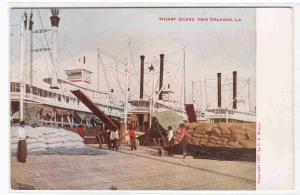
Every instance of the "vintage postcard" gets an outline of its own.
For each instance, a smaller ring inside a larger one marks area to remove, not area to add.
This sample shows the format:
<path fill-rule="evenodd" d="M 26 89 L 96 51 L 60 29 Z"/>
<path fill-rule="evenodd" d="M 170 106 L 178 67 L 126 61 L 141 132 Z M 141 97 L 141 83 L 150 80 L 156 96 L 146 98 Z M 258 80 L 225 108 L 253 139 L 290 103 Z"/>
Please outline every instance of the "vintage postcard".
<path fill-rule="evenodd" d="M 10 135 L 11 191 L 28 190 L 197 190 L 291 190 L 293 186 L 292 103 L 292 8 L 217 7 L 105 7 L 13 7 L 9 8 L 10 64 Z"/>

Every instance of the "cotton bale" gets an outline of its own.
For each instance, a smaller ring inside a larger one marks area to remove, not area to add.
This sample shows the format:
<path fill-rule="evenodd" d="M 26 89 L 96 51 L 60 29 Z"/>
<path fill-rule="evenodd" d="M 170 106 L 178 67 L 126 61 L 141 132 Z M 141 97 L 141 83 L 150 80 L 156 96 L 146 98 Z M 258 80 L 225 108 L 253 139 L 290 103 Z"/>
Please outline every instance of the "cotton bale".
<path fill-rule="evenodd" d="M 203 134 L 195 133 L 194 134 L 193 132 L 192 137 L 196 138 L 200 138 L 203 137 Z"/>
<path fill-rule="evenodd" d="M 226 145 L 221 141 L 215 141 L 216 144 L 222 146 Z"/>
<path fill-rule="evenodd" d="M 189 128 L 188 130 L 188 134 L 192 134 L 194 131 L 194 129 Z"/>
<path fill-rule="evenodd" d="M 207 142 L 209 140 L 206 138 L 200 138 L 199 141 L 203 142 Z"/>
<path fill-rule="evenodd" d="M 236 141 L 232 142 L 230 142 L 232 141 L 228 142 L 228 145 L 235 148 L 241 148 L 241 144 L 240 146 L 239 142 Z"/>
<path fill-rule="evenodd" d="M 233 136 L 229 135 L 223 135 L 219 138 L 224 138 L 229 139 Z"/>
<path fill-rule="evenodd" d="M 256 148 L 256 142 L 255 141 L 245 140 L 240 140 L 239 143 L 240 145 L 246 148 L 253 148 L 251 149 Z"/>
<path fill-rule="evenodd" d="M 217 145 L 209 142 L 206 144 L 206 146 L 211 147 L 217 147 Z"/>
<path fill-rule="evenodd" d="M 223 143 L 227 143 L 229 139 L 227 138 L 220 137 L 220 141 L 225 142 Z"/>
<path fill-rule="evenodd" d="M 245 136 L 247 134 L 249 138 L 249 140 L 256 140 L 256 128 L 251 129 L 248 127 L 247 127 L 243 130 L 245 130 Z"/>
<path fill-rule="evenodd" d="M 216 144 L 216 140 L 210 139 L 208 139 L 208 142 L 214 144 Z"/>
<path fill-rule="evenodd" d="M 210 128 L 211 124 L 205 123 L 198 123 L 198 125 L 195 129 L 196 132 L 205 131 L 205 129 L 206 129 Z"/>
<path fill-rule="evenodd" d="M 212 135 L 214 135 L 220 137 L 222 135 L 222 131 L 216 127 L 212 127 L 211 130 L 212 128 Z"/>
<path fill-rule="evenodd" d="M 219 127 L 217 128 L 221 131 L 221 135 L 231 135 L 231 132 L 229 128 L 227 127 Z"/>
<path fill-rule="evenodd" d="M 208 137 L 211 139 L 217 141 L 221 140 L 220 139 L 219 137 L 213 135 Z"/>
<path fill-rule="evenodd" d="M 187 126 L 188 129 L 195 129 L 198 125 L 198 123 L 196 122 L 191 122 L 193 123 L 188 123 Z"/>
<path fill-rule="evenodd" d="M 240 134 L 245 134 L 245 132 L 243 126 L 239 124 L 230 124 L 229 129 L 230 130 L 232 135 L 237 134 L 237 135 Z"/>

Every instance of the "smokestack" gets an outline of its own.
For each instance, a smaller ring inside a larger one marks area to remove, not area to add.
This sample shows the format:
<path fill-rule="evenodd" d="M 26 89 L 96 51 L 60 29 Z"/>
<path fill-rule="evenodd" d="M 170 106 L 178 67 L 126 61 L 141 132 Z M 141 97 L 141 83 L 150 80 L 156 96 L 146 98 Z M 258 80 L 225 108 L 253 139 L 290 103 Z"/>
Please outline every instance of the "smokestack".
<path fill-rule="evenodd" d="M 145 56 L 143 55 L 140 56 L 141 61 L 140 80 L 140 99 L 143 99 L 143 94 L 144 80 L 144 62 Z"/>
<path fill-rule="evenodd" d="M 161 88 L 163 87 L 163 77 L 164 63 L 164 54 L 160 54 L 160 76 L 159 89 L 160 91 L 159 96 L 159 100 L 160 100 L 164 99 L 162 97 L 162 92 Z"/>
<path fill-rule="evenodd" d="M 221 73 L 217 73 L 217 87 L 218 101 L 218 108 L 221 108 L 222 104 L 221 106 Z"/>
<path fill-rule="evenodd" d="M 83 59 L 83 63 L 84 65 L 86 61 L 86 57 L 84 55 Z"/>
<path fill-rule="evenodd" d="M 52 67 L 52 79 L 50 88 L 53 89 L 59 89 L 58 84 L 58 78 L 56 73 L 56 69 L 57 67 L 59 62 L 58 57 L 58 29 L 60 18 L 58 17 L 59 11 L 60 10 L 56 8 L 52 8 L 54 9 L 51 9 L 52 16 L 50 17 L 52 29 L 52 43 L 53 59 L 54 67 Z"/>
<path fill-rule="evenodd" d="M 233 109 L 237 109 L 237 71 L 233 71 Z"/>

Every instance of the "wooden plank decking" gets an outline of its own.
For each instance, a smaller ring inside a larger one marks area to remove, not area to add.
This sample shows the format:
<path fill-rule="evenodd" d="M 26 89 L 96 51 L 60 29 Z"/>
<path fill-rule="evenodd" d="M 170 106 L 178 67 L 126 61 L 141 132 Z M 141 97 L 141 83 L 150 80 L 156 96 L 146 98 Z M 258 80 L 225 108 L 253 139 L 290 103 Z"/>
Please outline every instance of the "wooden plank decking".
<path fill-rule="evenodd" d="M 109 190 L 113 185 L 119 190 L 179 190 L 183 189 L 190 190 L 255 190 L 255 162 L 222 161 L 198 159 L 194 159 L 190 156 L 183 160 L 181 156 L 169 157 L 158 157 L 155 150 L 152 150 L 145 147 L 139 147 L 137 151 L 132 151 L 127 147 L 123 146 L 118 152 L 107 150 L 103 150 L 107 153 L 99 156 L 77 155 L 34 155 L 28 156 L 27 163 L 23 164 L 16 161 L 15 157 L 11 157 L 12 175 L 16 182 L 33 185 L 36 189 L 45 190 Z"/>

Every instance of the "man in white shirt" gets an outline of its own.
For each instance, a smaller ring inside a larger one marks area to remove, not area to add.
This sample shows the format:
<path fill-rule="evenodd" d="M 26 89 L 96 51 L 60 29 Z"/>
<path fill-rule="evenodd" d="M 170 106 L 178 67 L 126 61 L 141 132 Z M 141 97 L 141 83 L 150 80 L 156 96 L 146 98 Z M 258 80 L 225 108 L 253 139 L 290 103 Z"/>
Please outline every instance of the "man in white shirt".
<path fill-rule="evenodd" d="M 27 154 L 27 149 L 26 138 L 25 127 L 25 123 L 24 121 L 20 121 L 20 127 L 18 129 L 18 152 L 17 157 L 18 161 L 24 163 L 26 162 Z"/>
<path fill-rule="evenodd" d="M 118 130 L 113 130 L 112 132 L 111 130 L 110 136 L 110 140 L 112 144 L 112 150 L 116 149 L 116 152 L 118 150 L 118 146 L 117 143 L 119 139 L 119 134 Z"/>
<path fill-rule="evenodd" d="M 174 136 L 174 132 L 171 126 L 169 126 L 168 129 L 168 136 L 167 134 L 168 142 L 168 154 L 169 156 L 173 156 L 174 151 L 173 153 Z"/>

